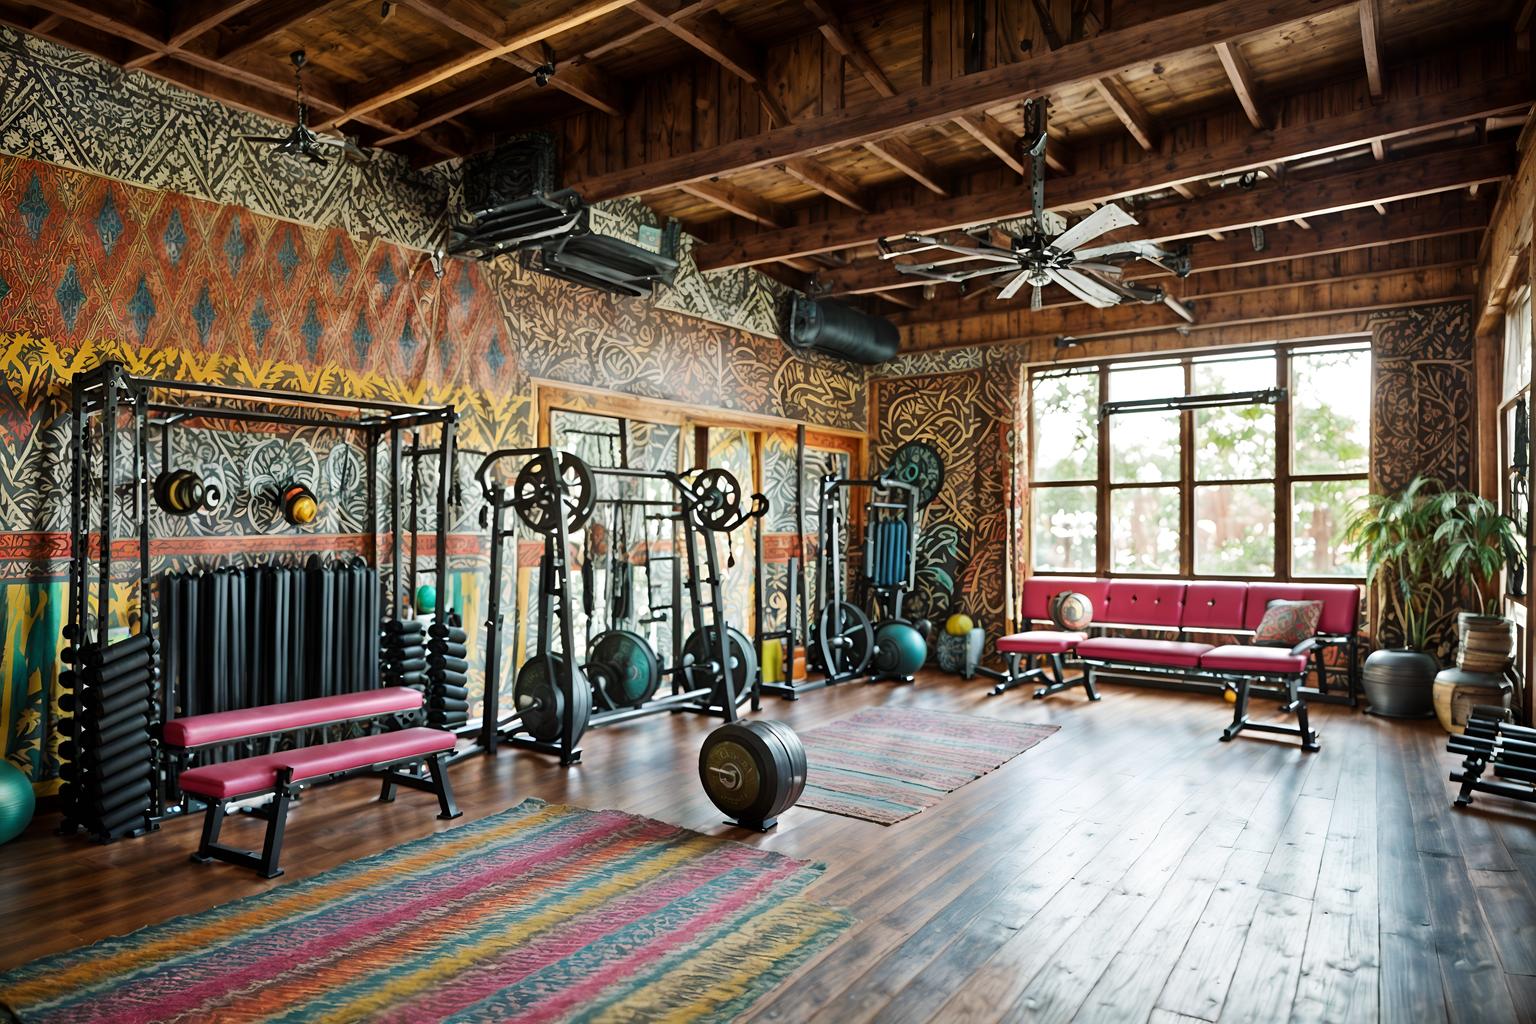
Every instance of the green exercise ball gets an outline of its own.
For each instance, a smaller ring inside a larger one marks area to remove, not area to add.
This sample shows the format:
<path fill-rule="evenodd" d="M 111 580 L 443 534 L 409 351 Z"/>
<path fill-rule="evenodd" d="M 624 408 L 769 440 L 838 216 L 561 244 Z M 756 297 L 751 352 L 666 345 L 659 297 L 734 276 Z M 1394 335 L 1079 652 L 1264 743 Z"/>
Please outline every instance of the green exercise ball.
<path fill-rule="evenodd" d="M 875 631 L 876 653 L 874 659 L 874 667 L 884 673 L 901 676 L 909 676 L 918 671 L 926 661 L 928 646 L 925 636 L 909 623 L 892 621 L 881 624 Z"/>
<path fill-rule="evenodd" d="M 35 808 L 35 798 L 30 780 L 19 768 L 9 762 L 0 761 L 0 844 L 7 842 L 23 832 L 32 819 Z"/>
<path fill-rule="evenodd" d="M 416 612 L 419 615 L 435 612 L 437 601 L 437 595 L 435 587 L 429 584 L 424 584 L 418 587 L 415 597 Z"/>

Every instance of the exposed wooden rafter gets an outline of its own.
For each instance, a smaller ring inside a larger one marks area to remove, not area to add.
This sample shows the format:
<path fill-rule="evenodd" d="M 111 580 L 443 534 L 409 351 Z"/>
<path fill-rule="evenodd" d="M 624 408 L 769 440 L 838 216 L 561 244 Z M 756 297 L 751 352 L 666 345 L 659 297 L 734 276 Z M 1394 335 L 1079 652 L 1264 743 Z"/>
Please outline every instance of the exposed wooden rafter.
<path fill-rule="evenodd" d="M 1267 119 L 1262 110 L 1258 92 L 1250 65 L 1242 53 L 1238 41 L 1217 42 L 1215 49 L 1238 100 L 1251 124 L 1256 129 L 1262 130 L 1268 127 Z"/>
<path fill-rule="evenodd" d="M 1379 16 L 1379 0 L 1359 0 L 1358 8 L 1365 66 L 1370 96 L 1374 99 L 1379 99 L 1383 94 L 1383 60 Z"/>
<path fill-rule="evenodd" d="M 589 178 L 578 186 L 584 197 L 594 200 L 645 193 L 882 138 L 907 127 L 931 124 L 1026 97 L 1043 95 L 1071 84 L 1092 80 L 1125 67 L 1172 58 L 1213 46 L 1216 42 L 1270 29 L 1359 1 L 1341 0 L 1227 0 L 1184 15 L 1159 19 L 1131 29 L 1107 32 L 1092 40 L 1069 45 L 1026 62 L 1004 65 L 895 97 L 877 98 L 809 121 L 764 132 L 751 137 Z"/>
<path fill-rule="evenodd" d="M 1425 96 L 1411 94 L 1388 98 L 1374 107 L 1163 155 L 1155 162 L 1139 163 L 1137 176 L 1129 178 L 1123 168 L 1115 167 L 1054 179 L 1047 198 L 1054 209 L 1114 200 L 1136 192 L 1171 187 L 1174 183 L 1198 181 L 1364 144 L 1373 138 L 1386 138 L 1477 119 L 1511 109 L 1523 109 L 1531 102 L 1532 84 L 1519 76 L 1489 80 L 1470 79 L 1463 87 Z M 1026 215 L 1029 211 L 1029 198 L 1021 189 L 1011 188 L 956 196 L 911 209 L 897 209 L 865 216 L 830 218 L 817 223 L 701 247 L 695 254 L 701 267 L 708 269 L 750 265 L 789 255 L 805 255 L 868 244 L 881 237 L 912 231 L 938 231 Z"/>

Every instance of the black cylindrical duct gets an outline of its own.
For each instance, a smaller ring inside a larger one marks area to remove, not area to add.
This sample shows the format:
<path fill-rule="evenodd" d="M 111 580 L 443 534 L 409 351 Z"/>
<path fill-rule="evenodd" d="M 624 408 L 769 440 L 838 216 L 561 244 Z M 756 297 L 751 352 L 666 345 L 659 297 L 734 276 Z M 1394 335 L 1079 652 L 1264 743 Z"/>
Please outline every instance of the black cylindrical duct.
<path fill-rule="evenodd" d="M 872 364 L 887 361 L 897 356 L 899 333 L 895 325 L 885 319 L 869 315 L 844 304 L 826 300 L 816 300 L 797 294 L 793 297 L 782 339 L 795 349 L 811 349 L 854 362 Z"/>

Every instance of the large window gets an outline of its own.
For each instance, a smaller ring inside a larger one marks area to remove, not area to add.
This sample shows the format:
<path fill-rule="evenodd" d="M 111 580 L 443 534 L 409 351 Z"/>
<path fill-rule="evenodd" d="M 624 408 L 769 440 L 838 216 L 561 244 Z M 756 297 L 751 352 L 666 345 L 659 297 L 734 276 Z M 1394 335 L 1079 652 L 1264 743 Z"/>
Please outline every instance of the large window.
<path fill-rule="evenodd" d="M 1360 341 L 1124 361 L 1034 373 L 1030 380 L 1032 567 L 1040 572 L 1223 577 L 1348 578 L 1361 575 L 1341 538 L 1350 505 L 1367 492 L 1371 366 L 1368 344 Z M 1214 404 L 1189 408 L 1188 397 L 1230 396 Z M 1152 404 L 1153 408 L 1123 408 L 1123 403 Z"/>

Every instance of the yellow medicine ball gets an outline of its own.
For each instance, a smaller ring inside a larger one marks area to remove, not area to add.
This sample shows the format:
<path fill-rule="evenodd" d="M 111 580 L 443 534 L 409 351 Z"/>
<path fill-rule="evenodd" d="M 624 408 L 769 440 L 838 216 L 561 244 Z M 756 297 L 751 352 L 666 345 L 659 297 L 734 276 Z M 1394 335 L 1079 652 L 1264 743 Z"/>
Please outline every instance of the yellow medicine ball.
<path fill-rule="evenodd" d="M 951 635 L 962 636 L 969 634 L 974 627 L 973 621 L 968 615 L 961 613 L 952 614 L 947 620 L 945 627 L 947 633 Z"/>

